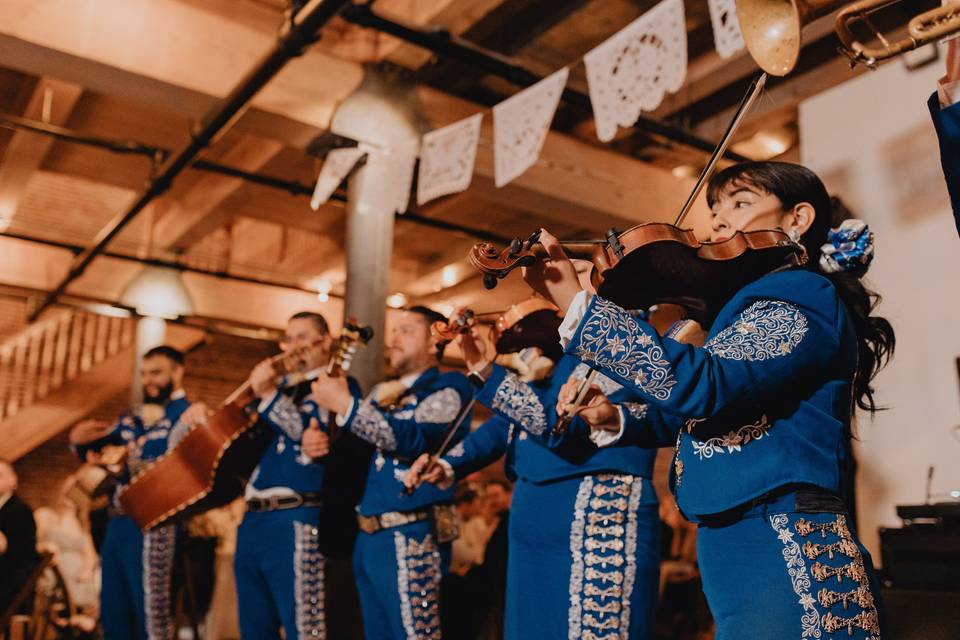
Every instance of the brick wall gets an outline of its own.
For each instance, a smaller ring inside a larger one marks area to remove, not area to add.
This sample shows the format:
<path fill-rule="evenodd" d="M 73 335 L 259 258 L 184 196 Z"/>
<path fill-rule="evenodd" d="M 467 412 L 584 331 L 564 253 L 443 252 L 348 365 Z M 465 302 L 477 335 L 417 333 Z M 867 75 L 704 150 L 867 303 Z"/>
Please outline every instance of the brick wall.
<path fill-rule="evenodd" d="M 195 401 L 203 401 L 214 407 L 245 379 L 252 368 L 260 360 L 276 353 L 277 348 L 274 343 L 251 339 L 211 334 L 210 339 L 187 355 L 184 386 L 190 398 Z M 67 433 L 63 432 L 21 458 L 15 465 L 20 478 L 20 495 L 34 507 L 52 504 L 63 482 L 79 465 L 67 447 Z M 87 417 L 112 421 L 129 406 L 129 391 L 124 391 L 116 395 Z M 2 333 L 7 316 L 5 300 L 0 299 L 0 331 Z"/>

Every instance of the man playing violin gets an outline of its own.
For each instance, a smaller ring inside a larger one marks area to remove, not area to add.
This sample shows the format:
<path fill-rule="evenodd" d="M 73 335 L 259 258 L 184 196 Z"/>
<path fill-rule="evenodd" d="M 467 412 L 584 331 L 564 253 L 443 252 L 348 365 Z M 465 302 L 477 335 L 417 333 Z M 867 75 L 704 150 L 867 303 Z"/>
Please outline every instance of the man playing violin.
<path fill-rule="evenodd" d="M 615 408 L 596 389 L 581 415 L 603 434 L 603 443 L 614 447 L 648 442 L 652 434 L 671 431 L 677 440 L 671 486 L 683 515 L 698 524 L 699 559 L 704 589 L 717 626 L 716 639 L 814 637 L 838 635 L 865 640 L 882 637 L 880 594 L 869 555 L 858 540 L 842 494 L 850 467 L 851 416 L 855 405 L 872 412 L 875 408 L 870 381 L 892 353 L 895 335 L 887 320 L 871 315 L 877 297 L 860 282 L 873 256 L 872 235 L 861 221 L 847 221 L 831 231 L 832 205 L 820 178 L 800 165 L 761 161 L 731 166 L 712 178 L 706 197 L 713 213 L 712 240 L 719 241 L 744 231 L 776 228 L 804 247 L 811 260 L 804 267 L 788 264 L 771 272 L 760 273 L 727 300 L 714 317 L 705 345 L 698 347 L 660 336 L 651 325 L 605 299 L 582 292 L 573 268 L 556 239 L 546 233 L 540 237 L 551 258 L 528 269 L 527 282 L 568 311 L 561 332 L 566 352 L 631 390 L 646 407 L 644 419 L 619 425 Z M 561 393 L 563 402 L 573 397 L 570 387 Z"/>
<path fill-rule="evenodd" d="M 329 413 L 312 399 L 309 381 L 284 389 L 269 358 L 257 365 L 250 374 L 249 383 L 259 402 L 258 411 L 263 423 L 273 431 L 272 438 L 248 483 L 245 494 L 246 511 L 239 527 L 234 565 L 237 589 L 241 638 L 247 639 L 280 638 L 281 627 L 286 638 L 322 638 L 326 636 L 324 589 L 326 559 L 320 549 L 321 516 L 327 456 L 332 445 L 327 434 Z M 288 321 L 280 347 L 286 354 L 298 354 L 297 371 L 308 372 L 323 368 L 329 359 L 332 341 L 327 322 L 319 313 L 305 311 L 294 314 Z M 206 421 L 207 407 L 197 403 L 184 417 L 191 424 Z M 359 393 L 359 386 L 352 378 L 343 382 Z"/>
<path fill-rule="evenodd" d="M 121 415 L 113 425 L 95 420 L 84 420 L 70 429 L 69 440 L 71 447 L 82 460 L 95 462 L 102 448 L 112 445 L 125 447 L 127 451 L 124 468 L 110 505 L 111 514 L 102 548 L 101 622 L 106 640 L 128 640 L 132 638 L 166 640 L 172 638 L 173 632 L 169 593 L 177 527 L 171 524 L 143 534 L 131 518 L 123 514 L 117 497 L 139 471 L 165 453 L 188 431 L 182 417 L 189 404 L 182 387 L 184 355 L 170 346 L 158 346 L 143 355 L 140 374 L 143 391 L 143 405 Z"/>
<path fill-rule="evenodd" d="M 424 307 L 411 307 L 393 321 L 387 355 L 398 380 L 377 384 L 364 400 L 339 379 L 321 375 L 312 386 L 315 402 L 342 417 L 343 429 L 378 447 L 369 466 L 366 485 L 358 510 L 360 531 L 354 553 L 354 573 L 363 612 L 364 635 L 367 640 L 421 638 L 440 638 L 438 583 L 450 564 L 450 543 L 456 536 L 452 490 L 425 485 L 409 495 L 404 492 L 403 478 L 413 459 L 436 448 L 471 397 L 470 384 L 461 373 L 440 371 L 436 365 L 443 352 L 430 335 L 431 323 L 445 320 L 442 315 Z M 455 442 L 467 434 L 470 422 L 468 414 L 455 436 Z"/>
<path fill-rule="evenodd" d="M 659 574 L 659 524 L 657 498 L 651 480 L 657 445 L 599 448 L 589 440 L 590 430 L 580 418 L 567 425 L 563 437 L 557 436 L 557 395 L 564 382 L 582 380 L 589 369 L 572 356 L 562 356 L 551 373 L 536 381 L 490 362 L 490 350 L 475 329 L 461 335 L 460 344 L 466 362 L 480 386 L 476 398 L 496 414 L 428 469 L 426 454 L 416 461 L 405 480 L 410 487 L 426 480 L 444 488 L 505 456 L 505 472 L 515 483 L 510 529 L 504 637 L 508 639 L 606 637 L 652 638 Z M 595 381 L 618 402 L 621 419 L 630 422 L 641 419 L 645 405 L 630 402 L 635 395 L 603 375 Z M 560 338 L 553 331 L 553 345 L 544 345 L 549 353 Z"/>

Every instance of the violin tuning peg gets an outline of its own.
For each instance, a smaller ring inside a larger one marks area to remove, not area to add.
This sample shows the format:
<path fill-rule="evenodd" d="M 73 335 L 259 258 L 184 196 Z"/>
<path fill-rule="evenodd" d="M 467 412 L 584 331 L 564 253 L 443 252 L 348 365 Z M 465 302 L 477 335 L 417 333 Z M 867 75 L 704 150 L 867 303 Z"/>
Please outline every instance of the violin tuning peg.
<path fill-rule="evenodd" d="M 484 274 L 482 280 L 484 288 L 490 290 L 494 289 L 498 283 L 496 276 L 489 274 Z"/>

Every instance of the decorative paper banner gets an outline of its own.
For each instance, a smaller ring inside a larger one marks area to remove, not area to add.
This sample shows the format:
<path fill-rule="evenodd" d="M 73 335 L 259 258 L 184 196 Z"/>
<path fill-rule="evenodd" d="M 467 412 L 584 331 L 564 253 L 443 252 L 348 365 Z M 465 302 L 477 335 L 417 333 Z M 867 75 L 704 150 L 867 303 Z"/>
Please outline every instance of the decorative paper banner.
<path fill-rule="evenodd" d="M 464 191 L 469 187 L 472 177 L 483 114 L 480 113 L 426 134 L 422 138 L 416 202 L 420 205 L 442 196 Z"/>
<path fill-rule="evenodd" d="M 371 198 L 369 203 L 371 208 L 377 211 L 385 209 L 391 214 L 406 212 L 409 202 L 410 192 L 416 160 L 416 146 L 415 141 L 410 148 L 399 148 L 383 149 L 361 143 L 358 148 L 369 155 L 364 169 L 367 173 L 364 180 L 377 188 L 367 188 L 365 196 Z"/>
<path fill-rule="evenodd" d="M 502 187 L 522 174 L 534 164 L 538 158 L 550 127 L 569 73 L 568 68 L 563 68 L 530 87 L 498 104 L 493 108 L 494 130 L 495 187 Z"/>
<path fill-rule="evenodd" d="M 316 211 L 327 201 L 356 163 L 365 152 L 358 147 L 333 149 L 327 155 L 320 172 L 310 204 L 311 208 Z"/>
<path fill-rule="evenodd" d="M 708 0 L 715 45 L 716 50 L 721 58 L 725 59 L 744 48 L 745 44 L 740 29 L 736 9 L 736 0 Z"/>
<path fill-rule="evenodd" d="M 616 135 L 617 125 L 628 127 L 635 123 L 642 111 L 651 111 L 657 108 L 667 91 L 674 92 L 680 89 L 685 78 L 687 63 L 687 47 L 683 0 L 663 0 L 659 4 L 584 56 L 590 95 L 599 140 L 608 142 Z"/>

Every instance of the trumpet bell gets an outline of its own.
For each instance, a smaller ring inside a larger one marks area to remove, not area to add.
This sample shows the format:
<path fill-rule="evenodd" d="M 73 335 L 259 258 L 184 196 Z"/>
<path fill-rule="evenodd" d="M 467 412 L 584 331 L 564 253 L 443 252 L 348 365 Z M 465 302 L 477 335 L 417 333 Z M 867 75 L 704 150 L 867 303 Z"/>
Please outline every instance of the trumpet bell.
<path fill-rule="evenodd" d="M 797 62 L 802 45 L 802 30 L 810 22 L 846 4 L 848 0 L 735 0 L 740 28 L 748 51 L 759 67 L 770 75 L 783 76 L 792 71 Z"/>

